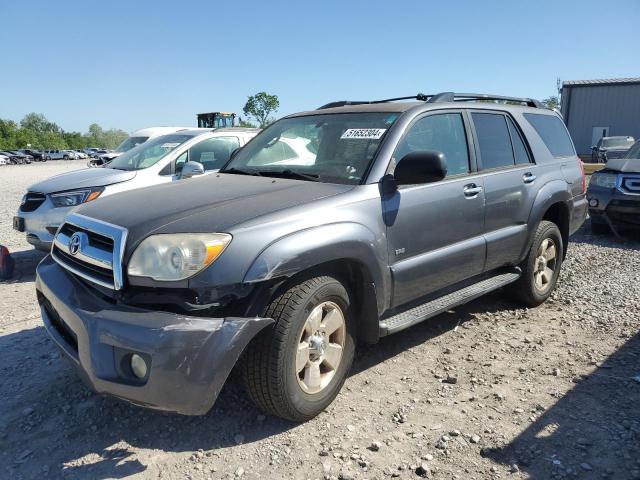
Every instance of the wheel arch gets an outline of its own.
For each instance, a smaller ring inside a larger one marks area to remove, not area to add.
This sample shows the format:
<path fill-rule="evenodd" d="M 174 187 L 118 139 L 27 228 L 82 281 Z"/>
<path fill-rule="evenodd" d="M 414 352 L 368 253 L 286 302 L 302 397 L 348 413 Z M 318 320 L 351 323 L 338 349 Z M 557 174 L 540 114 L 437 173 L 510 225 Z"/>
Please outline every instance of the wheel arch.
<path fill-rule="evenodd" d="M 384 310 L 390 288 L 390 275 L 386 266 L 386 249 L 375 248 L 384 240 L 377 239 L 371 231 L 362 225 L 351 223 L 340 223 L 313 228 L 283 238 L 273 243 L 261 252 L 246 272 L 243 282 L 248 283 L 272 282 L 279 279 L 277 291 L 281 291 L 309 277 L 324 275 L 333 275 L 343 282 L 355 299 L 353 311 L 356 316 L 358 335 L 359 339 L 367 343 L 375 343 L 378 339 L 378 325 L 379 313 Z"/>
<path fill-rule="evenodd" d="M 570 212 L 569 203 L 571 200 L 571 195 L 567 188 L 567 182 L 559 180 L 555 180 L 546 184 L 541 188 L 536 197 L 529 216 L 528 227 L 528 240 L 521 254 L 521 260 L 525 258 L 533 241 L 538 224 L 544 220 L 552 221 L 557 225 L 561 232 L 563 243 L 563 256 L 566 256 L 567 246 L 569 234 L 570 220 Z"/>

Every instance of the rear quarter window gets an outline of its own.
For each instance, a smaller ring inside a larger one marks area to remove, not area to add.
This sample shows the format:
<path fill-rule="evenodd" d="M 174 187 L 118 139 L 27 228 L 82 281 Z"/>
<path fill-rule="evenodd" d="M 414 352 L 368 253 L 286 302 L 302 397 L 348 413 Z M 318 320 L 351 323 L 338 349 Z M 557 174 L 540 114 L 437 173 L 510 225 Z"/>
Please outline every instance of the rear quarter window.
<path fill-rule="evenodd" d="M 543 141 L 553 156 L 557 158 L 576 155 L 573 145 L 566 129 L 561 119 L 554 115 L 537 114 L 529 113 L 523 113 L 525 119 L 531 124 Z"/>

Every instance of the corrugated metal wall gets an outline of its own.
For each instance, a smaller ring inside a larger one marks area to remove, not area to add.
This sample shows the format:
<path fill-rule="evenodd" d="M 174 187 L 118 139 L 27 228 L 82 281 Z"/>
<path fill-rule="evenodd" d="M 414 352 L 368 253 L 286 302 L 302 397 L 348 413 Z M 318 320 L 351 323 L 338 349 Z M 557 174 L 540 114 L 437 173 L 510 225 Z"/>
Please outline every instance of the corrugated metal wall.
<path fill-rule="evenodd" d="M 579 154 L 590 154 L 593 127 L 609 127 L 609 136 L 630 135 L 636 139 L 640 139 L 640 84 L 627 84 L 625 85 L 570 86 L 563 86 L 561 109 L 574 143 Z"/>

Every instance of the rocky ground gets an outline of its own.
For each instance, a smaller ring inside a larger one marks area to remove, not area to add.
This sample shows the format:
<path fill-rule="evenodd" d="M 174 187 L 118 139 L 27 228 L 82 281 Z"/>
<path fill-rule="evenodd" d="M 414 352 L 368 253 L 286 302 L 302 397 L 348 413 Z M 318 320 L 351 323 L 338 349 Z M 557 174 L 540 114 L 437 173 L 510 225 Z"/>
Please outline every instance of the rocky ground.
<path fill-rule="evenodd" d="M 558 288 L 552 299 L 538 309 L 522 309 L 498 292 L 360 350 L 353 369 L 341 394 L 328 410 L 307 424 L 294 424 L 264 415 L 250 404 L 234 377 L 228 383 L 213 410 L 205 417 L 186 417 L 148 411 L 88 391 L 57 351 L 42 327 L 34 294 L 33 271 L 40 256 L 29 251 L 21 236 L 11 232 L 10 218 L 26 185 L 54 173 L 82 166 L 81 162 L 53 162 L 43 165 L 0 167 L 0 244 L 9 245 L 19 259 L 16 279 L 0 284 L 0 478 L 226 478 L 373 479 L 396 478 L 484 479 L 513 478 L 640 479 L 640 242 L 593 236 L 585 228 L 573 236 Z"/>

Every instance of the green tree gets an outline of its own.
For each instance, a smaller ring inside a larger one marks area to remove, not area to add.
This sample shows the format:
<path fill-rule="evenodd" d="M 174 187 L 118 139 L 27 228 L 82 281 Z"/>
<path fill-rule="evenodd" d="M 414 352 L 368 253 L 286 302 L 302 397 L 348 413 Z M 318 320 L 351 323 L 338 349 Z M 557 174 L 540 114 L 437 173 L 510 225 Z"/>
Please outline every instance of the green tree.
<path fill-rule="evenodd" d="M 558 97 L 556 96 L 551 96 L 547 98 L 542 100 L 542 104 L 546 107 L 551 109 L 555 108 L 559 108 L 559 104 Z"/>
<path fill-rule="evenodd" d="M 0 149 L 11 149 L 15 148 L 15 139 L 17 135 L 18 131 L 18 127 L 16 123 L 12 120 L 8 120 L 0 119 Z"/>
<path fill-rule="evenodd" d="M 254 118 L 260 126 L 264 128 L 266 126 L 272 121 L 271 114 L 276 112 L 280 105 L 277 95 L 271 95 L 263 91 L 249 97 L 243 109 L 244 113 Z"/>
<path fill-rule="evenodd" d="M 33 132 L 40 133 L 50 132 L 55 133 L 62 133 L 62 129 L 56 124 L 47 120 L 43 114 L 33 113 L 29 113 L 21 120 L 20 124 L 21 128 L 33 131 Z"/>

